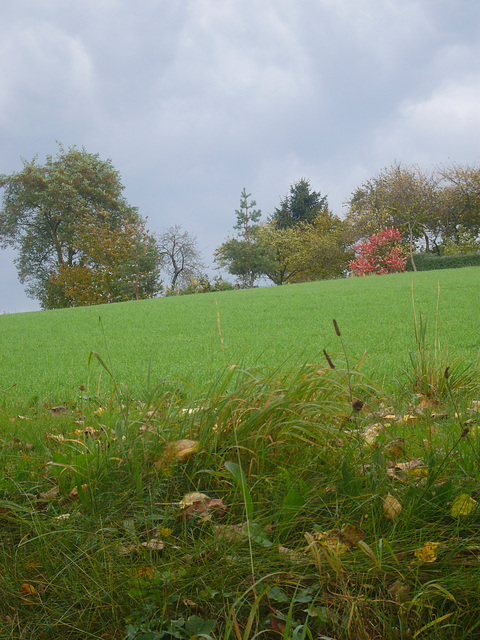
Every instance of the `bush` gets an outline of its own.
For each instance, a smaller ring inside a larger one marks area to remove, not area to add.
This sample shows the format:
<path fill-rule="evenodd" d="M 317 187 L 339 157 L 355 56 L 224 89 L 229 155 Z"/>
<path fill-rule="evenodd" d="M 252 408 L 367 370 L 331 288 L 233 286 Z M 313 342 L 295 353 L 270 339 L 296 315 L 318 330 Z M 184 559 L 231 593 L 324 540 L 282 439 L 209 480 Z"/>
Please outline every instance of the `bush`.
<path fill-rule="evenodd" d="M 480 266 L 480 253 L 467 254 L 461 255 L 447 255 L 439 256 L 429 253 L 420 253 L 414 255 L 415 264 L 418 271 L 424 271 L 442 269 L 448 269 L 475 266 Z M 411 262 L 408 258 L 406 266 L 406 271 L 413 271 Z"/>

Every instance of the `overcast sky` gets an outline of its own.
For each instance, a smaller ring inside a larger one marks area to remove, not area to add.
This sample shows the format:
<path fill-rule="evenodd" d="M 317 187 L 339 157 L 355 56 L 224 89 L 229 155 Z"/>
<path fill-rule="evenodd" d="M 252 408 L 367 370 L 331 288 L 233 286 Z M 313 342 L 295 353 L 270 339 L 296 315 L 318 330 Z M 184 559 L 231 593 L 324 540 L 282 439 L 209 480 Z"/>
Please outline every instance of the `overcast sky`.
<path fill-rule="evenodd" d="M 243 186 L 251 193 L 265 217 L 272 213 L 293 182 L 305 176 L 328 200 L 334 214 L 345 215 L 344 203 L 356 187 L 395 160 L 429 167 L 453 161 L 470 164 L 480 161 L 480 1 L 469 0 L 2 0 L 0 26 L 0 174 L 21 170 L 22 161 L 57 153 L 56 139 L 67 147 L 76 145 L 110 160 L 121 173 L 127 199 L 148 221 L 152 232 L 177 224 L 197 236 L 207 263 L 212 264 L 213 251 L 232 230 Z M 27 298 L 17 278 L 11 250 L 0 251 L 0 313 L 38 309 L 38 303 Z"/>

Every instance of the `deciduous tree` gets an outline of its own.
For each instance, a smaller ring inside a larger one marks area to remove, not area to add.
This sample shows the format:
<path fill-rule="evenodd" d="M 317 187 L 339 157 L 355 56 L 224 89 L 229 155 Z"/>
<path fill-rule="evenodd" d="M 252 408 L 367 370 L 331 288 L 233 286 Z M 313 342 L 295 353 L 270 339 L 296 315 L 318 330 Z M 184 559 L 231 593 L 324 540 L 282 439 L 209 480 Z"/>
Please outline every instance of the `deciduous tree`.
<path fill-rule="evenodd" d="M 101 160 L 98 154 L 90 154 L 84 149 L 71 148 L 66 151 L 60 144 L 57 156 L 47 156 L 45 164 L 40 164 L 36 157 L 30 162 L 25 161 L 22 171 L 0 177 L 0 186 L 4 189 L 2 207 L 0 214 L 0 242 L 3 247 L 9 245 L 18 250 L 16 265 L 20 280 L 26 287 L 27 294 L 40 300 L 43 305 L 49 305 L 54 298 L 60 304 L 61 298 L 58 294 L 59 280 L 57 284 L 57 295 L 52 298 L 51 291 L 53 281 L 58 278 L 60 273 L 73 273 L 72 268 L 88 264 L 92 259 L 78 241 L 82 239 L 82 229 L 98 230 L 98 238 L 106 236 L 113 242 L 124 233 L 126 227 L 138 228 L 140 238 L 144 232 L 141 228 L 142 221 L 136 209 L 128 204 L 124 196 L 119 174 L 114 168 L 110 160 Z M 131 297 L 137 297 L 133 287 Z M 68 295 L 62 302 L 67 304 Z"/>
<path fill-rule="evenodd" d="M 67 306 L 86 306 L 103 303 L 152 298 L 161 291 L 160 268 L 160 261 L 155 238 L 146 231 L 144 223 L 137 221 L 125 221 L 113 234 L 108 224 L 109 214 L 97 211 L 96 217 L 85 215 L 84 224 L 76 230 L 75 244 L 77 248 L 79 259 L 73 264 L 61 263 L 49 276 L 41 302 L 44 308 L 51 308 Z M 103 216 L 104 224 L 98 224 Z"/>
<path fill-rule="evenodd" d="M 202 274 L 205 268 L 196 237 L 191 235 L 188 231 L 183 231 L 181 225 L 175 225 L 164 230 L 158 237 L 157 244 L 160 255 L 163 260 L 163 267 L 170 280 L 169 285 L 172 289 L 178 286 L 188 286 L 190 280 Z"/>

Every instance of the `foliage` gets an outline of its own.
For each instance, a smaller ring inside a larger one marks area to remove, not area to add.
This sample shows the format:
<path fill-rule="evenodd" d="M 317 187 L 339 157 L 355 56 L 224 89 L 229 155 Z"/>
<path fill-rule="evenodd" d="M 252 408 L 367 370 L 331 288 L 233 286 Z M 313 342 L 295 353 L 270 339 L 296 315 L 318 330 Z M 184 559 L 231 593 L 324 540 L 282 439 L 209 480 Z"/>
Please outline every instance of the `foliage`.
<path fill-rule="evenodd" d="M 113 234 L 109 226 L 109 215 L 103 212 L 97 212 L 97 220 L 88 215 L 85 216 L 83 226 L 76 230 L 75 243 L 80 257 L 78 262 L 71 265 L 63 263 L 56 268 L 47 281 L 44 294 L 41 299 L 42 307 L 48 309 L 69 306 L 86 306 L 111 302 L 120 302 L 134 299 L 138 300 L 152 297 L 161 291 L 161 282 L 159 278 L 159 257 L 154 237 L 148 235 L 143 223 L 125 221 Z"/>
<path fill-rule="evenodd" d="M 23 171 L 0 177 L 0 186 L 4 188 L 2 211 L 0 215 L 0 240 L 3 246 L 12 245 L 19 253 L 16 263 L 20 281 L 26 285 L 27 294 L 40 300 L 45 307 L 54 302 L 66 306 L 68 297 L 63 297 L 61 291 L 52 292 L 52 279 L 62 280 L 58 273 L 72 273 L 72 268 L 92 261 L 100 267 L 100 247 L 95 248 L 89 243 L 92 255 L 86 255 L 77 242 L 83 238 L 82 228 L 86 226 L 89 230 L 98 229 L 101 237 L 108 240 L 110 250 L 126 227 L 133 229 L 137 226 L 136 244 L 147 242 L 137 255 L 149 254 L 148 272 L 151 272 L 153 254 L 150 250 L 151 245 L 136 209 L 130 206 L 122 195 L 123 189 L 119 174 L 114 168 L 110 160 L 104 161 L 96 154 L 90 154 L 84 149 L 71 148 L 67 151 L 60 145 L 56 157 L 48 156 L 44 165 L 39 164 L 36 157 L 30 162 L 24 161 Z M 98 298 L 102 292 L 107 297 L 111 295 L 110 291 L 96 292 L 80 298 Z M 156 282 L 151 288 L 149 295 L 154 295 L 157 288 Z M 134 299 L 137 291 L 132 287 L 129 296 Z M 142 260 L 135 260 L 137 272 Z"/>
<path fill-rule="evenodd" d="M 440 253 L 453 246 L 459 246 L 463 252 L 477 250 L 480 239 L 480 166 L 470 166 L 458 164 L 453 164 L 448 167 L 438 169 L 439 183 L 439 209 L 436 218 L 436 224 L 432 231 L 434 235 L 434 243 Z"/>
<path fill-rule="evenodd" d="M 191 235 L 188 231 L 182 231 L 181 225 L 175 225 L 164 230 L 158 237 L 157 244 L 160 256 L 165 260 L 163 267 L 170 279 L 169 286 L 172 289 L 178 286 L 188 286 L 189 281 L 200 276 L 202 271 L 206 267 L 203 263 L 200 249 L 198 247 L 198 242 L 196 237 Z"/>
<path fill-rule="evenodd" d="M 328 202 L 326 196 L 322 196 L 320 192 L 312 191 L 309 180 L 303 178 L 290 186 L 290 193 L 283 198 L 270 219 L 276 229 L 286 229 L 294 227 L 301 223 L 313 223 L 316 218 L 324 209 L 328 209 Z"/>
<path fill-rule="evenodd" d="M 429 243 L 428 227 L 438 208 L 438 195 L 436 189 L 436 178 L 416 165 L 410 167 L 395 163 L 364 184 L 355 191 L 350 200 L 348 218 L 356 229 L 357 237 L 364 238 L 387 227 L 394 227 L 404 231 L 404 239 L 408 244 L 411 263 L 415 271 L 414 253 L 416 240 L 424 238 L 428 251 Z"/>
<path fill-rule="evenodd" d="M 181 288 L 172 289 L 168 288 L 166 292 L 166 296 L 189 295 L 193 294 L 234 290 L 236 288 L 229 282 L 224 280 L 220 277 L 215 277 L 212 282 L 207 275 L 201 275 L 195 279 L 191 279 L 187 285 Z"/>
<path fill-rule="evenodd" d="M 371 274 L 375 274 L 380 275 L 397 272 L 404 272 L 406 260 L 402 255 L 402 251 L 399 243 L 403 234 L 397 229 L 391 227 L 373 235 L 365 242 L 361 242 L 356 248 L 356 258 L 349 263 L 349 267 L 356 275 L 363 276 Z"/>
<path fill-rule="evenodd" d="M 349 209 L 347 218 L 352 224 L 358 239 L 364 239 L 386 227 L 393 226 L 405 232 L 403 243 L 408 244 L 413 271 L 415 268 L 415 247 L 420 241 L 427 252 L 434 251 L 439 254 L 445 253 L 477 251 L 480 233 L 480 167 L 455 164 L 428 172 L 417 165 L 407 166 L 395 162 L 391 167 L 385 169 L 356 189 L 348 202 Z"/>
<path fill-rule="evenodd" d="M 268 267 L 269 261 L 269 252 L 258 240 L 258 232 L 260 227 L 258 223 L 261 216 L 261 211 L 253 208 L 257 205 L 255 200 L 249 200 L 252 194 L 247 194 L 244 187 L 240 199 L 240 208 L 235 211 L 237 218 L 234 228 L 238 231 L 238 238 L 230 238 L 216 249 L 214 258 L 220 268 L 227 268 L 229 273 L 240 277 L 240 282 L 253 288 L 256 279 L 263 274 Z"/>
<path fill-rule="evenodd" d="M 440 256 L 432 253 L 418 253 L 415 257 L 416 266 L 418 271 L 425 271 L 441 269 L 452 269 L 476 266 L 480 266 L 480 253 L 453 255 L 446 254 Z M 411 269 L 410 265 L 407 262 L 407 270 Z"/>
<path fill-rule="evenodd" d="M 351 240 L 350 226 L 331 213 L 327 209 L 323 209 L 311 223 L 301 223 L 291 227 L 279 228 L 272 222 L 262 225 L 258 233 L 259 243 L 264 246 L 264 250 L 270 257 L 264 274 L 277 285 L 329 278 L 340 277 L 345 273 L 349 261 L 352 256 L 349 247 Z"/>

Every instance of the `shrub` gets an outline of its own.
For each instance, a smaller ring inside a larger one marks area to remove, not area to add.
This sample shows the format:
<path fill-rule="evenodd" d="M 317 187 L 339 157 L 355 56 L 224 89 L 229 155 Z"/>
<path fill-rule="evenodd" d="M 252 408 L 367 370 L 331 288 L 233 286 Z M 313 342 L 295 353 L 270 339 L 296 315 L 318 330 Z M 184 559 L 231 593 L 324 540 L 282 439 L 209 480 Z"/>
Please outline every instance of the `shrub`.
<path fill-rule="evenodd" d="M 349 267 L 356 275 L 361 276 L 372 274 L 378 274 L 378 275 L 405 271 L 406 258 L 402 256 L 402 251 L 399 243 L 403 235 L 400 231 L 392 226 L 384 230 L 377 234 L 373 234 L 368 240 L 359 244 L 356 248 L 356 258 L 349 263 Z"/>

